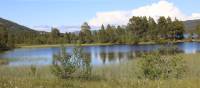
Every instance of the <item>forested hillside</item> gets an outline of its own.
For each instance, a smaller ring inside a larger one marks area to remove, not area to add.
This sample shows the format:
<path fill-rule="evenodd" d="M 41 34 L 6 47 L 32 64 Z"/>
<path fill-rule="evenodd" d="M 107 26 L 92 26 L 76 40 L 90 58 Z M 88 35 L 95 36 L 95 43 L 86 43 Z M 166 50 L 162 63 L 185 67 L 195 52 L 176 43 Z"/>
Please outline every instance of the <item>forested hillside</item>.
<path fill-rule="evenodd" d="M 198 20 L 192 20 L 184 21 L 184 25 L 185 25 L 186 32 L 194 32 L 196 28 L 200 23 L 200 19 Z"/>
<path fill-rule="evenodd" d="M 0 50 L 5 50 L 15 47 L 15 44 L 23 43 L 27 43 L 31 41 L 29 40 L 34 40 L 34 35 L 38 34 L 38 32 L 27 27 L 23 26 L 11 21 L 1 18 L 0 19 Z"/>
<path fill-rule="evenodd" d="M 14 22 L 1 18 L 0 17 L 0 22 L 1 26 L 5 26 L 9 32 L 14 32 L 12 33 L 21 32 L 36 32 L 36 31 L 29 28 L 25 26 L 20 25 Z"/>

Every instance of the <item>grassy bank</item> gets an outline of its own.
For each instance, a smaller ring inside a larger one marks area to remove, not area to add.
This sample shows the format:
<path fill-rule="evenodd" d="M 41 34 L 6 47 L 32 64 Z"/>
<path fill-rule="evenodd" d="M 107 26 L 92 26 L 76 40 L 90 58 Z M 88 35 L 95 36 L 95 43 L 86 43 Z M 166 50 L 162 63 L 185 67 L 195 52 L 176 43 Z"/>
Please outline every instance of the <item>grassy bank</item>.
<path fill-rule="evenodd" d="M 30 67 L 13 67 L 1 66 L 0 69 L 0 87 L 3 88 L 199 88 L 200 86 L 200 54 L 191 54 L 189 55 L 181 54 L 186 62 L 187 68 L 188 69 L 183 79 L 179 79 L 159 80 L 154 81 L 150 80 L 138 79 L 137 76 L 138 72 L 137 74 L 138 69 L 136 64 L 138 60 L 136 59 L 132 61 L 127 62 L 116 65 L 109 65 L 101 67 L 93 67 L 94 69 L 91 78 L 88 80 L 73 78 L 75 79 L 70 79 L 64 80 L 56 78 L 55 76 L 51 74 L 51 72 L 50 67 L 37 67 L 36 74 L 32 74 Z"/>
<path fill-rule="evenodd" d="M 6 59 L 0 59 L 0 65 L 8 64 L 8 60 Z"/>

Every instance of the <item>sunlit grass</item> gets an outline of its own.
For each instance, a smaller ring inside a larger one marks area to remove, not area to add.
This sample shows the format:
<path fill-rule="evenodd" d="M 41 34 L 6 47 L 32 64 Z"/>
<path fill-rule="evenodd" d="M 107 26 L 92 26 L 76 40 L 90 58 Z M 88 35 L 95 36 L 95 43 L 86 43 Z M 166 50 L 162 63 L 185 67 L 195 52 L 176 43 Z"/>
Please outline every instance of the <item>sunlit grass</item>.
<path fill-rule="evenodd" d="M 186 62 L 187 68 L 188 66 L 187 71 L 185 75 L 182 79 L 175 79 L 161 80 L 157 80 L 153 81 L 153 80 L 138 79 L 137 74 L 138 69 L 136 64 L 138 60 L 137 59 L 127 62 L 119 64 L 108 65 L 101 67 L 93 67 L 94 69 L 92 72 L 91 79 L 87 80 L 82 79 L 78 78 L 66 79 L 68 80 L 59 79 L 52 74 L 49 66 L 43 67 L 36 67 L 36 75 L 31 74 L 31 67 L 15 67 L 1 66 L 0 69 L 0 87 L 5 88 L 199 88 L 200 86 L 200 54 L 181 54 Z"/>
<path fill-rule="evenodd" d="M 6 59 L 0 59 L 0 65 L 4 65 L 8 63 L 8 60 Z"/>

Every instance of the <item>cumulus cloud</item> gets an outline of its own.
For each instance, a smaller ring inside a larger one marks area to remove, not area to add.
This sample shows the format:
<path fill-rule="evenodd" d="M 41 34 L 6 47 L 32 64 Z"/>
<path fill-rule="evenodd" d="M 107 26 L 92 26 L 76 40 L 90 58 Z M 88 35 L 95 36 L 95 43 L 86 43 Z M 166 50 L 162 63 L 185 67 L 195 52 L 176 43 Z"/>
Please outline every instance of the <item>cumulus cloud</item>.
<path fill-rule="evenodd" d="M 130 12 L 124 11 L 114 11 L 110 12 L 101 12 L 97 13 L 95 18 L 94 18 L 89 21 L 89 24 L 95 26 L 100 26 L 102 24 L 122 24 L 126 23 L 128 19 L 130 16 Z"/>
<path fill-rule="evenodd" d="M 100 26 L 102 24 L 107 24 L 120 25 L 124 25 L 128 23 L 128 19 L 133 16 L 150 16 L 154 18 L 154 19 L 158 19 L 161 16 L 176 18 L 180 19 L 181 20 L 185 20 L 200 19 L 200 13 L 194 13 L 190 16 L 188 16 L 181 12 L 182 11 L 178 8 L 172 3 L 165 0 L 161 0 L 160 2 L 154 3 L 150 5 L 143 6 L 138 8 L 127 11 L 119 11 L 101 12 L 97 12 L 95 17 L 89 20 L 89 24 L 95 26 Z"/>
<path fill-rule="evenodd" d="M 190 20 L 195 19 L 200 19 L 200 13 L 192 13 L 192 16 L 188 18 L 190 19 L 188 20 L 192 19 Z"/>

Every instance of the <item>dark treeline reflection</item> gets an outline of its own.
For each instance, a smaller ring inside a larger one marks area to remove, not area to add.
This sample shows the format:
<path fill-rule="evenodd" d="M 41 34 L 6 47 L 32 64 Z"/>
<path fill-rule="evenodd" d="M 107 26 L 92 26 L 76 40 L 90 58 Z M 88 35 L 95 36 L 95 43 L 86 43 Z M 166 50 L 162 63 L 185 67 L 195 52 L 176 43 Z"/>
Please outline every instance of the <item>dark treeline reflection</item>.
<path fill-rule="evenodd" d="M 154 52 L 158 52 L 162 54 L 170 54 L 179 53 L 183 53 L 183 50 L 180 49 L 176 50 L 175 49 L 170 51 L 170 50 L 163 51 L 156 49 L 153 51 L 143 50 L 139 51 L 138 49 L 138 51 L 130 50 L 131 51 L 127 50 L 125 51 L 121 50 L 109 49 L 106 48 L 104 49 L 99 52 L 92 52 L 92 50 L 87 52 L 88 51 L 84 51 L 88 53 L 83 53 L 88 57 L 86 58 L 90 58 L 92 64 L 105 64 L 118 63 L 129 60 L 134 59 L 138 57 L 142 57 L 143 55 L 148 54 Z M 169 47 L 164 47 L 167 48 Z"/>
<path fill-rule="evenodd" d="M 128 60 L 129 59 L 133 59 L 139 55 L 137 52 L 101 52 L 97 53 L 87 52 L 89 53 L 84 53 L 85 56 L 87 56 L 87 58 L 90 58 L 90 62 L 93 64 L 98 64 L 96 65 L 101 64 L 106 64 L 117 63 Z"/>
<path fill-rule="evenodd" d="M 137 57 L 138 53 L 136 52 L 130 51 L 132 52 L 104 52 L 96 53 L 98 58 L 98 55 L 100 59 L 102 63 L 102 64 L 117 63 L 130 59 L 135 59 L 133 58 Z M 95 59 L 94 57 L 93 60 Z"/>

